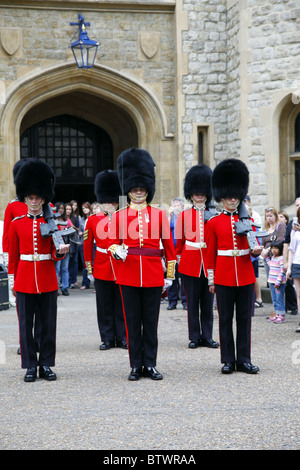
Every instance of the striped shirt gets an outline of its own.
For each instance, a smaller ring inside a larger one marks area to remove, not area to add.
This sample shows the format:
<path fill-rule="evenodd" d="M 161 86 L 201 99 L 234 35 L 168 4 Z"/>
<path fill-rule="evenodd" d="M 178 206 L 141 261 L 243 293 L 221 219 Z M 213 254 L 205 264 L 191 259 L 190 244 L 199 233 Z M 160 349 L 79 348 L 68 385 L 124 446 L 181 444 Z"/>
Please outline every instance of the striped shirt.
<path fill-rule="evenodd" d="M 268 284 L 269 283 L 278 285 L 286 283 L 286 277 L 283 262 L 283 256 L 280 256 L 276 257 L 272 256 L 272 258 L 267 258 L 267 261 L 269 268 Z"/>

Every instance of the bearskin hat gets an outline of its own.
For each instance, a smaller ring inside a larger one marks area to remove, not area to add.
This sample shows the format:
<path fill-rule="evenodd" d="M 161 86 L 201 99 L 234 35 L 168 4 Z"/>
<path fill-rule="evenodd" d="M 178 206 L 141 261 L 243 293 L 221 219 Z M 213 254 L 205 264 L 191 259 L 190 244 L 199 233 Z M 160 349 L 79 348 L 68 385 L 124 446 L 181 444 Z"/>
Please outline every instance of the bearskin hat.
<path fill-rule="evenodd" d="M 100 172 L 96 175 L 94 187 L 94 192 L 99 203 L 106 203 L 119 202 L 119 198 L 121 195 L 121 190 L 118 176 L 118 172 L 114 170 L 105 170 Z"/>
<path fill-rule="evenodd" d="M 150 203 L 154 196 L 155 190 L 155 164 L 150 154 L 145 150 L 134 148 L 130 148 L 130 149 L 123 151 L 119 156 L 117 160 L 117 169 L 121 188 L 124 194 L 128 194 L 133 188 L 138 187 L 145 188 L 148 194 L 147 198 L 147 202 Z"/>
<path fill-rule="evenodd" d="M 202 164 L 200 165 L 196 165 L 191 168 L 188 171 L 185 177 L 184 186 L 184 195 L 187 200 L 191 201 L 192 195 L 201 193 L 207 197 L 206 204 L 210 202 L 212 198 L 212 186 L 211 188 L 212 171 L 206 164 Z"/>
<path fill-rule="evenodd" d="M 237 159 L 232 158 L 230 159 L 225 159 L 218 164 L 213 171 L 212 178 L 212 189 L 214 198 L 218 203 L 224 198 L 234 197 L 242 201 L 244 200 L 248 192 L 249 180 L 249 172 L 245 163 Z"/>
<path fill-rule="evenodd" d="M 20 169 L 24 164 L 27 160 L 28 159 L 24 158 L 16 162 L 13 168 L 13 179 L 15 184 L 16 180 L 16 179 L 18 172 Z"/>
<path fill-rule="evenodd" d="M 54 190 L 56 179 L 55 173 L 47 163 L 37 159 L 28 159 L 20 168 L 16 176 L 16 190 L 17 196 L 20 201 L 24 201 L 25 197 L 31 194 L 34 194 L 45 199 L 46 204 L 53 200 L 55 194 Z"/>

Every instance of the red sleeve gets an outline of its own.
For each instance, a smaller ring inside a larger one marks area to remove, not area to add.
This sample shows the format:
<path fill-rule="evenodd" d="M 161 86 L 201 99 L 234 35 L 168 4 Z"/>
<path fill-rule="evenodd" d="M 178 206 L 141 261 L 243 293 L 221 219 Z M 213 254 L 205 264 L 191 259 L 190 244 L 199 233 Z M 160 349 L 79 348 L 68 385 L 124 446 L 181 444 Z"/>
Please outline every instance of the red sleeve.
<path fill-rule="evenodd" d="M 207 270 L 215 270 L 216 261 L 217 255 L 217 238 L 215 233 L 215 229 L 213 220 L 209 220 L 206 224 L 205 235 L 205 240 L 207 245 L 207 249 L 206 264 Z"/>
<path fill-rule="evenodd" d="M 161 239 L 164 247 L 166 260 L 169 262 L 172 261 L 176 260 L 176 258 L 173 240 L 169 222 L 165 211 L 161 211 L 162 223 L 162 232 Z"/>
<path fill-rule="evenodd" d="M 13 220 L 13 216 L 11 208 L 11 204 L 8 204 L 5 211 L 4 218 L 3 232 L 2 245 L 3 251 L 4 253 L 8 253 L 9 249 L 9 232 L 11 221 Z"/>
<path fill-rule="evenodd" d="M 16 224 L 11 224 L 10 226 L 8 239 L 9 237 L 9 250 L 8 248 L 9 255 L 8 274 L 10 274 L 16 276 L 18 265 L 20 258 L 19 244 L 19 240 L 15 225 Z"/>

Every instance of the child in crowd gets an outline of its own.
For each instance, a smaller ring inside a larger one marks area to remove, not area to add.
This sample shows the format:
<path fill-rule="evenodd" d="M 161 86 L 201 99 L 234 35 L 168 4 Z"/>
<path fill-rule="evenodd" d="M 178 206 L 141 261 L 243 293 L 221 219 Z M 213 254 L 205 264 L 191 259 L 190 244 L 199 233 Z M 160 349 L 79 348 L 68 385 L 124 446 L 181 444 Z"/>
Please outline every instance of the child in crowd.
<path fill-rule="evenodd" d="M 278 241 L 274 241 L 270 246 L 272 257 L 267 259 L 269 270 L 268 282 L 271 290 L 272 299 L 275 310 L 275 316 L 269 318 L 269 322 L 270 321 L 276 324 L 285 323 L 285 296 L 284 298 L 286 283 L 286 278 L 283 261 L 283 242 Z"/>

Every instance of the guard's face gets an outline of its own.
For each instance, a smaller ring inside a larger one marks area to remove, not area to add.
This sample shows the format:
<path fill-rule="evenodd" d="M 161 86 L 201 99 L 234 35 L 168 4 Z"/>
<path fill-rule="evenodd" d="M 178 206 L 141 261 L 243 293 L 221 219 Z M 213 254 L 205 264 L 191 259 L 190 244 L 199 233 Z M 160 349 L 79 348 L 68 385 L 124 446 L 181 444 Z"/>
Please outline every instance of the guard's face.
<path fill-rule="evenodd" d="M 199 194 L 193 194 L 192 197 L 193 202 L 197 205 L 201 205 L 205 204 L 207 198 L 205 197 L 207 196 L 201 193 L 197 193 Z"/>
<path fill-rule="evenodd" d="M 133 203 L 140 204 L 146 201 L 147 196 L 148 194 L 145 188 L 135 187 L 137 188 L 133 188 L 128 194 L 130 199 Z"/>
<path fill-rule="evenodd" d="M 39 213 L 41 210 L 43 204 L 46 201 L 39 196 L 32 194 L 30 195 L 29 195 L 25 198 L 25 202 L 30 210 L 34 213 Z"/>
<path fill-rule="evenodd" d="M 225 210 L 232 212 L 236 210 L 239 205 L 240 201 L 238 198 L 231 197 L 233 198 L 226 198 L 222 200 L 223 204 Z"/>

